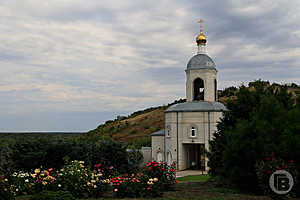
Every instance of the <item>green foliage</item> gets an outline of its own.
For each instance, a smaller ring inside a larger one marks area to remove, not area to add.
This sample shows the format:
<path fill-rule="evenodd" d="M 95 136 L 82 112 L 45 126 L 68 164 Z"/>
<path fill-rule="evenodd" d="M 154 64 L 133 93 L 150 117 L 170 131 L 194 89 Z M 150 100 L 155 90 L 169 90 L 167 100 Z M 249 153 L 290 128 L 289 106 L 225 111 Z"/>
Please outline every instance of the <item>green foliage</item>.
<path fill-rule="evenodd" d="M 97 143 L 90 143 L 82 141 L 56 141 L 48 140 L 45 138 L 37 138 L 36 140 L 32 139 L 18 141 L 14 144 L 9 146 L 6 151 L 3 147 L 0 151 L 0 155 L 6 159 L 1 159 L 0 166 L 5 171 L 5 167 L 11 171 L 29 171 L 32 169 L 38 168 L 42 166 L 46 168 L 52 168 L 58 169 L 64 166 L 65 160 L 83 160 L 87 164 L 92 166 L 102 161 L 104 167 L 114 166 L 119 173 L 124 173 L 135 167 L 131 165 L 128 160 L 128 154 L 126 150 L 126 145 L 122 143 L 110 140 L 103 140 Z M 10 165 L 13 169 L 8 168 Z"/>
<path fill-rule="evenodd" d="M 231 112 L 224 112 L 224 117 L 218 125 L 218 130 L 213 141 L 211 141 L 210 154 L 208 152 L 210 172 L 212 176 L 220 176 L 224 182 L 228 182 L 244 189 L 257 189 L 258 183 L 255 168 L 256 162 L 262 160 L 273 151 L 284 160 L 295 160 L 295 164 L 298 171 L 300 167 L 300 106 L 295 104 L 295 100 L 290 93 L 287 92 L 287 87 L 275 85 L 268 86 L 268 82 L 260 81 L 261 80 L 248 84 L 252 87 L 250 89 L 242 85 L 236 95 L 237 99 L 228 100 L 227 107 Z"/>
<path fill-rule="evenodd" d="M 66 191 L 43 191 L 30 197 L 29 200 L 75 200 L 75 199 L 70 192 Z"/>
<path fill-rule="evenodd" d="M 103 194 L 108 188 L 108 182 L 103 180 L 103 175 L 100 170 L 98 171 L 92 171 L 87 167 L 84 166 L 84 161 L 74 161 L 66 164 L 58 173 L 56 182 L 62 190 L 66 191 L 70 191 L 74 197 L 99 197 L 103 196 Z"/>
<path fill-rule="evenodd" d="M 223 96 L 229 97 L 230 96 L 234 96 L 235 94 L 238 90 L 236 87 L 232 86 L 227 88 L 224 89 L 224 91 L 223 89 L 219 95 L 219 97 L 225 97 Z"/>
<path fill-rule="evenodd" d="M 14 163 L 12 158 L 13 152 L 9 145 L 8 144 L 4 144 L 0 150 L 0 175 L 8 175 L 12 173 L 13 169 Z"/>
<path fill-rule="evenodd" d="M 128 146 L 132 148 L 141 149 L 143 147 L 150 147 L 151 145 L 151 137 L 147 136 L 145 137 L 141 137 L 137 138 L 131 142 L 127 144 L 130 145 Z"/>
<path fill-rule="evenodd" d="M 16 199 L 14 197 L 14 192 L 12 187 L 10 183 L 10 180 L 4 177 L 5 176 L 0 176 L 0 199 L 8 200 L 12 200 Z"/>
<path fill-rule="evenodd" d="M 137 130 L 135 129 L 131 131 L 131 132 L 129 133 L 133 135 L 137 133 Z"/>
<path fill-rule="evenodd" d="M 144 174 L 148 176 L 146 177 L 157 178 L 159 179 L 160 188 L 163 189 L 170 189 L 170 185 L 171 186 L 176 183 L 177 183 L 176 174 L 176 170 L 175 163 L 172 163 L 170 167 L 166 162 L 158 162 L 154 161 L 147 163 L 142 172 Z"/>
<path fill-rule="evenodd" d="M 142 197 L 156 197 L 161 196 L 163 191 L 166 189 L 170 189 L 170 185 L 171 186 L 177 183 L 175 171 L 175 165 L 169 166 L 165 163 L 161 163 L 153 161 L 147 164 L 143 168 L 141 173 L 128 175 L 127 173 L 124 177 L 116 177 L 111 179 L 113 190 L 113 196 L 119 198 L 129 197 L 133 198 Z"/>
<path fill-rule="evenodd" d="M 279 197 L 283 197 L 282 195 L 278 195 L 273 192 L 269 186 L 269 180 L 271 175 L 277 170 L 285 170 L 289 172 L 292 176 L 294 180 L 294 183 L 297 183 L 299 181 L 295 178 L 298 177 L 298 173 L 296 169 L 295 168 L 294 160 L 291 160 L 287 162 L 277 157 L 276 158 L 273 152 L 271 155 L 266 157 L 265 160 L 258 161 L 255 166 L 256 172 L 257 178 L 258 176 L 258 181 L 260 189 L 264 192 L 264 194 L 271 196 L 278 199 Z M 295 188 L 294 191 L 292 190 L 291 194 L 295 193 Z M 287 194 L 290 195 L 290 194 L 291 193 Z"/>
<path fill-rule="evenodd" d="M 128 172 L 129 173 L 136 173 L 139 169 L 140 165 L 143 161 L 143 156 L 141 152 L 135 149 L 130 149 L 132 150 L 128 151 L 128 162 L 131 167 Z"/>

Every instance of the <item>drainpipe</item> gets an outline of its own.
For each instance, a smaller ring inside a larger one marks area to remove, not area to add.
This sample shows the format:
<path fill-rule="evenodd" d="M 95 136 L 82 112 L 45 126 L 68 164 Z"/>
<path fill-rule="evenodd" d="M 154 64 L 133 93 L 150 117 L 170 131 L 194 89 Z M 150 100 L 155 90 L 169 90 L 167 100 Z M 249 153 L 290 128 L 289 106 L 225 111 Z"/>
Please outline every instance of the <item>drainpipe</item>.
<path fill-rule="evenodd" d="M 210 113 L 208 110 L 208 131 L 209 135 L 207 136 L 209 136 L 208 141 L 208 150 L 209 152 L 209 148 L 211 136 L 210 123 Z M 205 156 L 205 163 L 206 161 L 206 154 Z M 207 167 L 205 164 L 205 169 Z"/>
<path fill-rule="evenodd" d="M 208 112 L 208 126 L 209 140 L 208 140 L 210 143 L 210 137 L 211 139 L 210 134 L 211 134 L 210 131 L 210 112 Z"/>
<path fill-rule="evenodd" d="M 178 169 L 179 165 L 179 151 L 178 146 L 179 148 L 179 144 L 178 140 L 179 142 L 178 134 L 179 136 L 178 132 L 179 128 L 178 130 L 178 112 L 176 112 L 176 124 L 177 138 L 177 171 L 179 168 Z"/>
<path fill-rule="evenodd" d="M 166 138 L 167 140 L 166 129 L 167 128 L 166 125 L 165 123 L 164 136 L 164 161 L 166 162 L 167 161 L 166 158 Z"/>

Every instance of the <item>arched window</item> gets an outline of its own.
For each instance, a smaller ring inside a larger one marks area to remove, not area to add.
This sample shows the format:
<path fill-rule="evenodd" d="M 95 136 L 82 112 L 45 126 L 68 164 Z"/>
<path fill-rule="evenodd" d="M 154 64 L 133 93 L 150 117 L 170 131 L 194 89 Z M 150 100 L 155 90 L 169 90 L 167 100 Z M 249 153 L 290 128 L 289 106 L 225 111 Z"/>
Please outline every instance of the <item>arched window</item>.
<path fill-rule="evenodd" d="M 167 162 L 169 166 L 172 164 L 172 157 L 171 152 L 167 152 Z"/>
<path fill-rule="evenodd" d="M 197 131 L 196 127 L 194 126 L 192 126 L 190 130 L 190 137 L 196 137 Z"/>
<path fill-rule="evenodd" d="M 162 162 L 163 160 L 162 153 L 161 152 L 157 152 L 157 162 Z"/>
<path fill-rule="evenodd" d="M 215 101 L 217 101 L 217 80 L 215 78 L 214 82 L 215 94 Z"/>
<path fill-rule="evenodd" d="M 194 80 L 194 100 L 204 100 L 204 81 L 200 78 L 198 78 Z"/>

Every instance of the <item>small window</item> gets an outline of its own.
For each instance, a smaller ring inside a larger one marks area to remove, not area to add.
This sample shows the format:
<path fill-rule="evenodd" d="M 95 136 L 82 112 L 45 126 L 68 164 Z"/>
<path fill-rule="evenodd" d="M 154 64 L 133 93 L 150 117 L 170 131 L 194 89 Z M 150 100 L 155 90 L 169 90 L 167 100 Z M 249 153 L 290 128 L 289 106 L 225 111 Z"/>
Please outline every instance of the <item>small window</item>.
<path fill-rule="evenodd" d="M 167 137 L 171 137 L 171 126 L 169 124 L 167 127 Z"/>
<path fill-rule="evenodd" d="M 193 125 L 191 128 L 191 132 L 190 136 L 192 137 L 196 137 L 196 129 Z"/>

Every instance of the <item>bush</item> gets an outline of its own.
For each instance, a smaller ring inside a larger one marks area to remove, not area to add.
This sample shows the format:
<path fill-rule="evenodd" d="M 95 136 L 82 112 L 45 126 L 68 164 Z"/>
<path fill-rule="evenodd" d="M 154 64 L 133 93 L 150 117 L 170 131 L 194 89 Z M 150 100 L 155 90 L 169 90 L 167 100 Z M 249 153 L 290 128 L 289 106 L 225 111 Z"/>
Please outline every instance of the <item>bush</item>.
<path fill-rule="evenodd" d="M 0 195 L 1 199 L 8 200 L 13 200 L 14 198 L 14 193 L 13 193 L 11 185 L 7 177 L 6 179 L 4 176 L 0 176 Z"/>
<path fill-rule="evenodd" d="M 103 140 L 98 143 L 90 143 L 82 141 L 78 142 L 72 141 L 50 141 L 45 138 L 39 138 L 35 140 L 31 138 L 30 140 L 17 141 L 16 144 L 11 146 L 12 153 L 5 153 L 3 149 L 0 150 L 0 157 L 7 157 L 7 159 L 0 159 L 0 169 L 5 168 L 10 169 L 9 165 L 14 167 L 13 171 L 28 171 L 40 167 L 60 169 L 64 166 L 65 159 L 70 160 L 80 160 L 85 161 L 86 164 L 93 166 L 101 161 L 106 169 L 111 166 L 114 166 L 118 172 L 125 173 L 133 167 L 128 162 L 128 155 L 126 149 L 126 145 L 120 142 Z M 13 160 L 13 163 L 9 162 Z"/>
<path fill-rule="evenodd" d="M 142 173 L 145 175 L 149 178 L 156 178 L 158 179 L 159 187 L 163 190 L 168 189 L 177 182 L 176 175 L 176 170 L 175 163 L 174 163 L 170 166 L 165 162 L 159 162 L 154 161 L 147 163 L 145 167 L 143 168 Z"/>
<path fill-rule="evenodd" d="M 84 166 L 84 162 L 75 160 L 69 163 L 57 173 L 57 182 L 62 190 L 66 191 L 70 191 L 74 197 L 99 197 L 103 196 L 103 192 L 105 192 L 108 188 L 108 180 L 103 179 L 103 175 L 100 170 L 96 171 L 92 171 Z"/>
<path fill-rule="evenodd" d="M 142 172 L 137 174 L 131 174 L 130 177 L 127 173 L 124 177 L 116 177 L 111 179 L 113 190 L 113 196 L 119 198 L 129 197 L 133 198 L 142 197 L 158 197 L 162 195 L 162 191 L 166 189 L 170 189 L 170 186 L 177 183 L 175 172 L 175 165 L 169 166 L 165 163 L 161 163 L 153 161 L 148 163 L 147 165 L 143 167 Z"/>
<path fill-rule="evenodd" d="M 75 199 L 70 192 L 66 191 L 55 191 L 57 192 L 51 191 L 43 191 L 30 197 L 29 200 L 75 200 Z"/>
<path fill-rule="evenodd" d="M 264 194 L 276 198 L 282 197 L 282 195 L 278 195 L 272 191 L 270 187 L 269 186 L 269 180 L 272 174 L 278 170 L 285 170 L 291 174 L 293 178 L 294 182 L 294 184 L 297 184 L 298 180 L 296 178 L 298 175 L 297 171 L 295 167 L 294 160 L 291 160 L 287 162 L 279 158 L 275 157 L 273 152 L 269 155 L 271 156 L 266 156 L 264 160 L 257 162 L 255 166 L 256 170 L 256 174 L 258 178 L 258 181 L 260 189 L 262 190 Z M 294 191 L 292 189 L 292 195 Z"/>
<path fill-rule="evenodd" d="M 210 172 L 211 175 L 220 177 L 224 182 L 228 182 L 232 185 L 247 190 L 258 190 L 258 179 L 255 166 L 257 162 L 265 159 L 264 152 L 273 152 L 284 160 L 295 160 L 295 166 L 298 172 L 300 168 L 300 105 L 295 103 L 295 98 L 288 92 L 286 87 L 282 86 L 268 86 L 267 82 L 257 81 L 251 84 L 251 88 L 242 86 L 236 94 L 237 98 L 228 100 L 227 107 L 230 111 L 225 113 L 218 126 L 218 130 L 210 144 L 210 152 L 208 152 Z M 299 184 L 297 184 L 294 188 L 299 188 Z"/>

